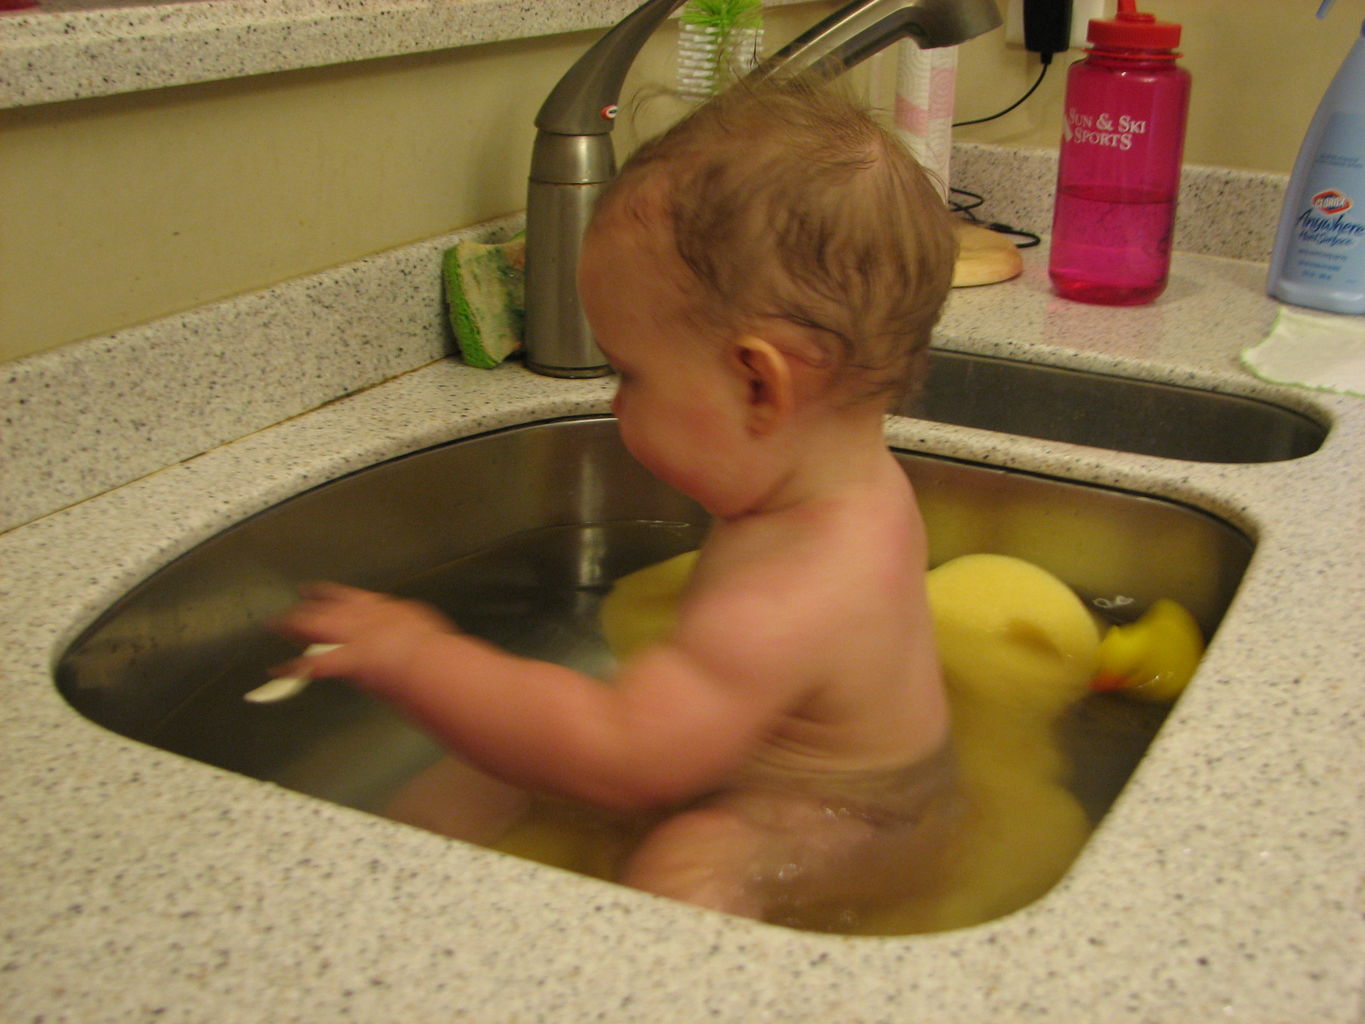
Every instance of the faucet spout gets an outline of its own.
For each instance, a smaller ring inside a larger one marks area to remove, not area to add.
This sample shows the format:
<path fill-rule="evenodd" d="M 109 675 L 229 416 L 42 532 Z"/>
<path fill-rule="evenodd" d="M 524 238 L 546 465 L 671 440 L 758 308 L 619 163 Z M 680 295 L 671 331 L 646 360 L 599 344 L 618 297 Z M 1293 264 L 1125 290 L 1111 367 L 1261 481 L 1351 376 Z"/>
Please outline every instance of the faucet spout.
<path fill-rule="evenodd" d="M 584 53 L 549 94 L 537 117 L 526 213 L 526 311 L 524 344 L 528 368 L 549 376 L 590 377 L 610 373 L 610 367 L 594 341 L 577 297 L 576 274 L 582 238 L 597 197 L 616 174 L 615 158 L 610 138 L 622 84 L 641 47 L 657 28 L 685 0 L 647 0 Z M 913 38 L 923 49 L 954 45 L 998 26 L 1002 22 L 995 0 L 853 0 L 771 56 L 753 74 L 766 77 L 811 72 L 831 78 L 902 38 Z"/>
<path fill-rule="evenodd" d="M 857 0 L 827 17 L 775 53 L 756 73 L 763 75 L 793 75 L 808 72 L 831 78 L 902 39 L 913 39 L 923 50 L 956 45 L 1001 25 L 1002 18 L 994 0 Z"/>

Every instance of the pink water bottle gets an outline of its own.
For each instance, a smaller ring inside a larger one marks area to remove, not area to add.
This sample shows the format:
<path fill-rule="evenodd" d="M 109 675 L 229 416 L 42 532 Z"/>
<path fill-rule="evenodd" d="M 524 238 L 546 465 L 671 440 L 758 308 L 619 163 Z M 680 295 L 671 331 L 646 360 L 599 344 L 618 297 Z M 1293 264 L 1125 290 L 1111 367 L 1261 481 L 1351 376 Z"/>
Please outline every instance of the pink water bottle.
<path fill-rule="evenodd" d="M 1191 76 L 1175 63 L 1182 27 L 1135 10 L 1135 0 L 1119 0 L 1115 19 L 1089 21 L 1087 55 L 1068 70 L 1049 271 L 1056 293 L 1071 300 L 1111 305 L 1134 305 L 1152 301 L 1166 288 L 1188 106 Z"/>

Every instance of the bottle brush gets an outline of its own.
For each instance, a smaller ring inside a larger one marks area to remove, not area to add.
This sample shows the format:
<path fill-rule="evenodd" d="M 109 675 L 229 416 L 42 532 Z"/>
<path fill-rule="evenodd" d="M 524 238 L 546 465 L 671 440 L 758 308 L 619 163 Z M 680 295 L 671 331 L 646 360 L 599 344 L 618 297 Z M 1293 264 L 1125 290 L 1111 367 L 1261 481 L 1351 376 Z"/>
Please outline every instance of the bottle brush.
<path fill-rule="evenodd" d="M 758 61 L 763 32 L 761 0 L 688 0 L 679 14 L 680 30 L 678 50 L 678 88 L 687 99 L 703 101 L 755 66 Z"/>

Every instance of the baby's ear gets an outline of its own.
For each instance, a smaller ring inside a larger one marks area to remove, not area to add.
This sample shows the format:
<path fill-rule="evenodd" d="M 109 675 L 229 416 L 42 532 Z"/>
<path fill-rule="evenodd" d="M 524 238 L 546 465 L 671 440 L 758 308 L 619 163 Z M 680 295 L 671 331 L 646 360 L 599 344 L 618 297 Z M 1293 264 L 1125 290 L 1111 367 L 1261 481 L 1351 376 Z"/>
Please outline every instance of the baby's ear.
<path fill-rule="evenodd" d="M 795 406 L 795 391 L 790 361 L 786 354 L 765 339 L 755 335 L 742 335 L 732 346 L 733 365 L 743 377 L 746 389 L 746 424 L 751 432 L 759 436 L 766 436 L 774 432 L 790 418 Z"/>

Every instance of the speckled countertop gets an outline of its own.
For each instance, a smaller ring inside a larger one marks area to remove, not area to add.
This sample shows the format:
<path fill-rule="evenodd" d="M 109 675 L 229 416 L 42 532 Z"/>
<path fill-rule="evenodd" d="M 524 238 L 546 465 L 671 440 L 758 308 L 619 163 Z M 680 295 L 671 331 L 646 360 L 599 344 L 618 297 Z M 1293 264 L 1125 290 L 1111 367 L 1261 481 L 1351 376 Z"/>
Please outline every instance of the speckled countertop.
<path fill-rule="evenodd" d="M 613 24 L 639 4 L 637 0 L 42 0 L 39 7 L 0 12 L 0 108 L 107 95 L 537 36 L 601 28 Z M 764 0 L 769 7 L 802 0 Z"/>
<path fill-rule="evenodd" d="M 606 409 L 610 383 L 547 381 L 514 366 L 488 373 L 440 358 L 434 241 L 331 274 L 8 368 L 8 436 L 18 445 L 29 410 L 40 417 L 39 435 L 7 462 L 19 526 L 0 536 L 3 719 L 0 729 L 0 1020 L 19 1021 L 444 1021 L 1015 1022 L 1359 1022 L 1365 971 L 1361 894 L 1365 703 L 1361 642 L 1365 400 L 1264 385 L 1239 368 L 1237 350 L 1263 336 L 1273 316 L 1258 263 L 1181 252 L 1168 293 L 1153 306 L 1123 311 L 1065 303 L 1048 294 L 1042 250 L 1027 252 L 1025 276 L 1005 285 L 954 294 L 938 345 L 1095 368 L 1270 398 L 1332 423 L 1325 447 L 1303 460 L 1248 466 L 1185 463 L 904 420 L 891 423 L 890 439 L 905 447 L 1169 496 L 1222 516 L 1256 538 L 1256 556 L 1198 675 L 1123 796 L 1061 885 L 1022 912 L 978 928 L 930 936 L 870 939 L 809 935 L 724 917 L 466 846 L 170 755 L 102 730 L 67 707 L 52 685 L 52 663 L 86 622 L 148 572 L 225 525 L 316 482 L 429 443 L 519 421 Z M 392 367 L 365 365 L 356 336 L 387 330 L 410 350 Z M 359 292 L 362 303 L 410 303 L 387 327 L 347 315 L 338 297 Z M 88 367 L 116 358 L 159 367 L 112 382 Z M 219 374 L 197 384 L 183 351 L 213 351 Z M 101 441 L 69 443 L 80 432 L 108 437 L 111 470 L 80 454 Z M 239 347 L 202 344 L 212 330 L 234 335 Z M 265 363 L 254 375 L 222 351 Z M 352 396 L 295 415 L 346 389 Z M 356 284 L 384 279 L 383 297 Z M 104 400 L 123 417 L 97 418 Z"/>
<path fill-rule="evenodd" d="M 40 7 L 0 14 L 0 107 L 19 106 L 215 80 L 546 34 L 603 27 L 631 10 L 631 0 L 552 0 L 544 4 L 513 0 L 186 0 L 182 2 L 130 0 L 45 0 Z"/>

